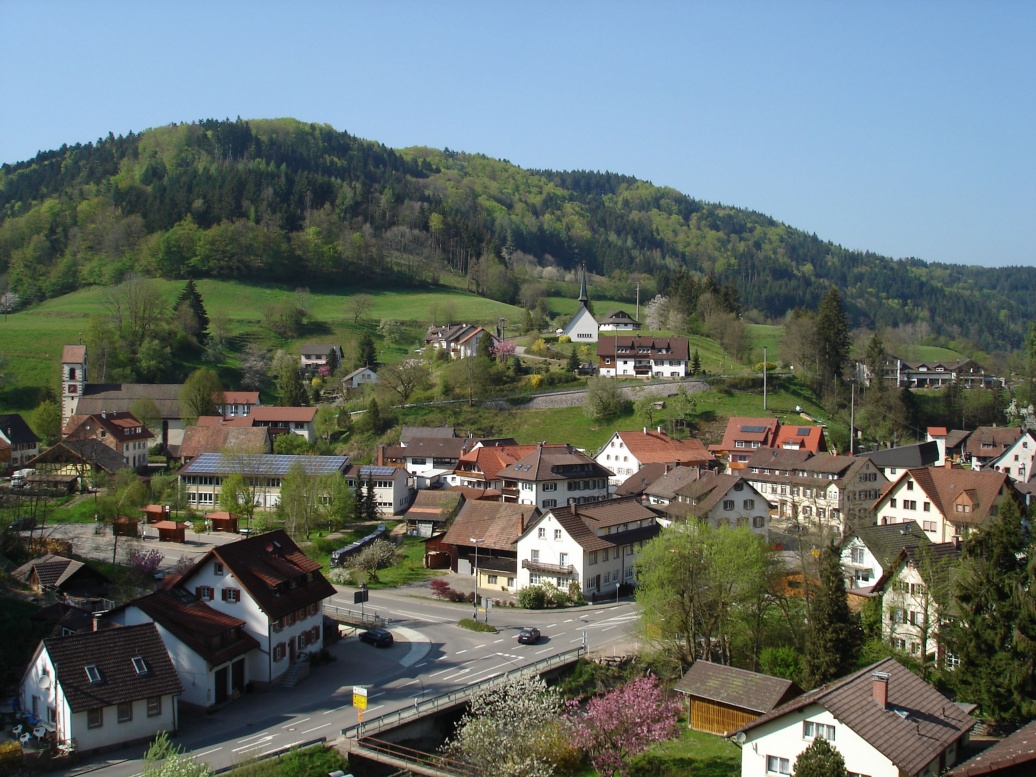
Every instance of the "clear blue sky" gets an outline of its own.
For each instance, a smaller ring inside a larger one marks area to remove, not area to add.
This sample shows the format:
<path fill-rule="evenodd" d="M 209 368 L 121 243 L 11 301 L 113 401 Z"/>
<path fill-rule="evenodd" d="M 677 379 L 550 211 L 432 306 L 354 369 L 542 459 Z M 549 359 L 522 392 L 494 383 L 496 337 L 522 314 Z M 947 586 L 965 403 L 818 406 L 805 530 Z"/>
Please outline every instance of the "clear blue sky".
<path fill-rule="evenodd" d="M 890 256 L 984 265 L 1036 265 L 1036 2 L 1003 0 L 988 2 L 529 2 L 247 2 L 184 0 L 161 2 L 0 0 L 0 25 L 5 29 L 0 162 L 25 161 L 38 151 L 175 122 L 209 118 L 293 118 L 321 123 L 397 148 L 418 145 L 483 153 L 528 168 L 610 170 L 673 187 L 695 198 L 753 209 L 837 243 Z"/>

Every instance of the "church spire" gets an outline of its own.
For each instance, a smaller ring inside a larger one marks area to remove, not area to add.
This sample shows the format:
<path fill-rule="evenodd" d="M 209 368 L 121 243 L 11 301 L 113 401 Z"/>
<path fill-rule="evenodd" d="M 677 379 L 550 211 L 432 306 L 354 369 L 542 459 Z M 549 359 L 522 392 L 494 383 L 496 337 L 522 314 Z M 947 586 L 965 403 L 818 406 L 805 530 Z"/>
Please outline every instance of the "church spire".
<path fill-rule="evenodd" d="M 582 272 L 580 290 L 578 300 L 584 308 L 587 306 L 588 298 L 586 282 L 586 276 L 585 261 L 582 264 Z"/>

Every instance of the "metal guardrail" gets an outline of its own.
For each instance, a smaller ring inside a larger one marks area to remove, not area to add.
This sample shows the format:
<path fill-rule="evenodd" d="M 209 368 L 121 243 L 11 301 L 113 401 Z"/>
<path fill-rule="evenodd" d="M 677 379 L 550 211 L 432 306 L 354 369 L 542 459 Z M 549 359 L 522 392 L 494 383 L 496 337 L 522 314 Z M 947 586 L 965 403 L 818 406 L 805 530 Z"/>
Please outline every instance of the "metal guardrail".
<path fill-rule="evenodd" d="M 422 767 L 432 773 L 456 775 L 463 777 L 476 777 L 478 771 L 474 766 L 438 753 L 429 753 L 400 745 L 375 739 L 371 737 L 365 737 L 354 751 L 364 755 L 375 754 L 383 756 L 391 761 L 396 761 L 408 764 L 414 769 Z"/>
<path fill-rule="evenodd" d="M 372 613 L 340 607 L 336 605 L 324 603 L 322 613 L 333 619 L 349 625 L 366 628 L 384 628 L 388 626 L 389 620 L 380 616 L 376 612 Z"/>
<path fill-rule="evenodd" d="M 507 672 L 437 697 L 423 701 L 415 702 L 415 704 L 370 720 L 341 730 L 341 735 L 348 738 L 359 739 L 419 718 L 430 712 L 451 708 L 467 701 L 479 691 L 509 677 L 534 673 L 540 674 L 552 668 L 572 662 L 587 653 L 585 645 L 557 654 L 524 667 L 513 669 Z"/>

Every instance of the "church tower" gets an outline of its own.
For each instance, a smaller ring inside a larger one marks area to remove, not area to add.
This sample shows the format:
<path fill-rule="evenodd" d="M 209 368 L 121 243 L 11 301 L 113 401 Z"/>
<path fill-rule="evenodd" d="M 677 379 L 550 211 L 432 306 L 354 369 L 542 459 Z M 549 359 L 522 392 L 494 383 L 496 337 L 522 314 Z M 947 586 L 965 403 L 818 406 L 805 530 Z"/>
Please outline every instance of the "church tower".
<path fill-rule="evenodd" d="M 75 414 L 79 399 L 85 389 L 87 382 L 87 349 L 85 345 L 66 345 L 63 350 L 62 357 L 62 430 L 71 416 Z"/>

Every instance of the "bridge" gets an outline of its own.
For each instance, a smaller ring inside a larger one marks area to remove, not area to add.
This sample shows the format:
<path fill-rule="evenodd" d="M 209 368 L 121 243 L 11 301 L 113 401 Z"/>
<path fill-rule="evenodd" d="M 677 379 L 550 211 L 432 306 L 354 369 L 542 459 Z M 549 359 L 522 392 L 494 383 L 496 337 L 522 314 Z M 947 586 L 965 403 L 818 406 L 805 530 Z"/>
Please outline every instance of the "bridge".
<path fill-rule="evenodd" d="M 523 667 L 503 671 L 484 680 L 436 697 L 428 699 L 341 730 L 341 740 L 335 745 L 343 751 L 427 777 L 470 777 L 474 772 L 470 765 L 433 753 L 428 753 L 404 747 L 389 741 L 392 732 L 404 729 L 427 717 L 443 714 L 465 706 L 479 691 L 510 677 L 553 672 L 571 664 L 588 653 L 584 644 L 577 648 L 554 655 Z"/>

